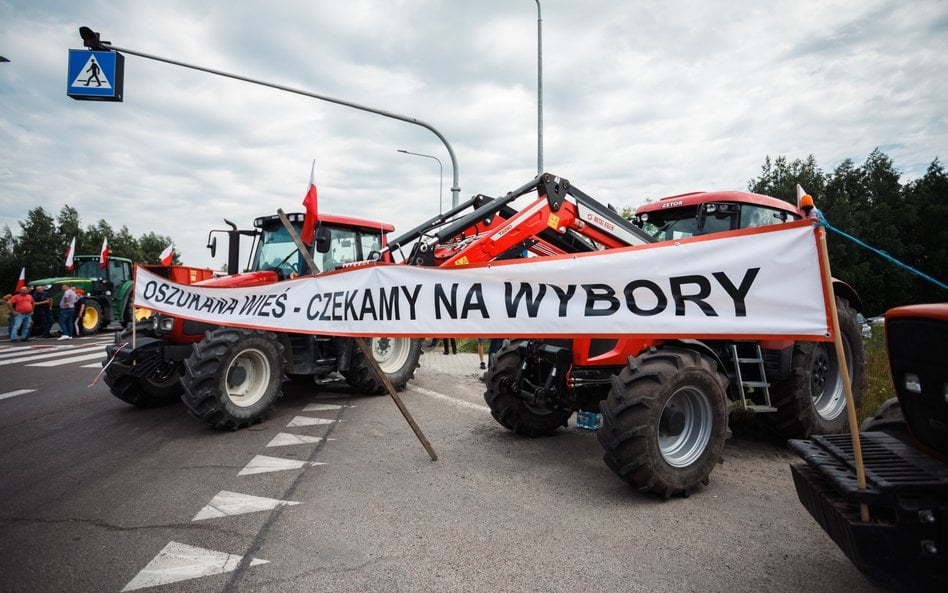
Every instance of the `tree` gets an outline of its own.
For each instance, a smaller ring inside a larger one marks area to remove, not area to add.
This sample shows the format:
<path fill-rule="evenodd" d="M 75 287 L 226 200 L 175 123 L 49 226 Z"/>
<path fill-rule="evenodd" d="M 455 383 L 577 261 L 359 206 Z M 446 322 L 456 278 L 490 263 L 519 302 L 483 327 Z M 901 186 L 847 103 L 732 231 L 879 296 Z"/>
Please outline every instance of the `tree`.
<path fill-rule="evenodd" d="M 916 241 L 906 241 L 905 261 L 909 265 L 943 283 L 948 282 L 948 241 L 943 240 L 946 234 L 945 226 L 948 222 L 948 175 L 939 160 L 935 159 L 929 166 L 925 175 L 907 185 L 903 190 L 903 211 L 891 213 L 893 217 L 902 220 L 903 236 L 916 238 Z M 919 276 L 913 274 L 910 289 L 915 302 L 942 302 L 948 298 L 946 290 Z"/>
<path fill-rule="evenodd" d="M 788 163 L 786 157 L 778 156 L 772 163 L 769 156 L 765 157 L 765 161 L 759 177 L 748 182 L 749 191 L 778 198 L 796 205 L 796 187 L 799 183 L 811 196 L 818 196 L 823 194 L 825 183 L 825 175 L 819 168 L 813 155 L 809 155 L 805 160 L 797 159 Z"/>
<path fill-rule="evenodd" d="M 26 221 L 20 221 L 21 232 L 14 248 L 14 256 L 21 266 L 27 266 L 29 275 L 34 278 L 50 276 L 58 271 L 58 253 L 49 245 L 49 238 L 56 235 L 55 220 L 41 207 L 37 207 L 28 212 Z"/>

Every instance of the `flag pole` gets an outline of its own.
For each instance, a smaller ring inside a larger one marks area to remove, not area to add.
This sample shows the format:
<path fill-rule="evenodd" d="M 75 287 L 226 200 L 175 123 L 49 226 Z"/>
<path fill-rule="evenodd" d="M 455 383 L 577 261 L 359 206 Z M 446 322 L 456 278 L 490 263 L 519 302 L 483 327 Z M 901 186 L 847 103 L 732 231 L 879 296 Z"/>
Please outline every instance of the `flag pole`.
<path fill-rule="evenodd" d="M 354 337 L 353 340 L 363 353 L 365 360 L 385 387 L 388 393 L 411 428 L 429 455 L 432 461 L 437 461 L 438 457 L 427 439 L 397 394 L 396 390 L 375 359 L 370 349 L 362 337 Z M 313 274 L 319 274 L 319 270 L 309 251 L 282 209 L 278 209 L 277 212 L 279 217 L 290 237 L 296 245 Z"/>
<path fill-rule="evenodd" d="M 826 227 L 820 224 L 816 229 L 823 272 L 824 293 L 827 298 L 837 360 L 846 398 L 846 407 L 854 454 L 858 487 L 862 491 L 867 490 L 867 485 L 856 413 L 855 399 L 853 394 L 851 381 L 839 324 L 838 315 L 832 284 L 832 277 L 826 241 Z M 868 523 L 870 519 L 868 504 L 864 503 L 859 503 L 861 522 Z"/>

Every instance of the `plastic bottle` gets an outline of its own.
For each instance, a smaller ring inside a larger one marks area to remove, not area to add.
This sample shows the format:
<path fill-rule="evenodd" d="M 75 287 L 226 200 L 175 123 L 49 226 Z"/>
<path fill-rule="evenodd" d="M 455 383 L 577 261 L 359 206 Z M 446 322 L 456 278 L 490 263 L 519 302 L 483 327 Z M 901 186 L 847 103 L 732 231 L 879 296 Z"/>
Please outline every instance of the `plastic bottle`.
<path fill-rule="evenodd" d="M 576 424 L 578 428 L 594 431 L 598 430 L 602 424 L 602 418 L 600 413 L 599 413 L 580 410 L 576 412 Z"/>

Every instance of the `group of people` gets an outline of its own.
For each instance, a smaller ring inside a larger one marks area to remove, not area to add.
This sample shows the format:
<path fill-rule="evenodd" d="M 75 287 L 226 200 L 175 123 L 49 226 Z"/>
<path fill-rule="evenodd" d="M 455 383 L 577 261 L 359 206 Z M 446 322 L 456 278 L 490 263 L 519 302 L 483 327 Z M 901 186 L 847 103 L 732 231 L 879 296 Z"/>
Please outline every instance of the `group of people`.
<path fill-rule="evenodd" d="M 9 337 L 11 342 L 25 342 L 31 339 L 32 327 L 35 319 L 42 331 L 41 338 L 52 338 L 51 330 L 53 325 L 52 306 L 52 298 L 45 286 L 36 286 L 32 292 L 24 285 L 16 294 L 6 298 L 6 304 L 9 310 Z M 84 291 L 66 283 L 59 304 L 60 312 L 58 322 L 61 334 L 58 339 L 63 340 L 71 339 L 80 333 L 79 325 L 85 306 L 85 298 Z"/>

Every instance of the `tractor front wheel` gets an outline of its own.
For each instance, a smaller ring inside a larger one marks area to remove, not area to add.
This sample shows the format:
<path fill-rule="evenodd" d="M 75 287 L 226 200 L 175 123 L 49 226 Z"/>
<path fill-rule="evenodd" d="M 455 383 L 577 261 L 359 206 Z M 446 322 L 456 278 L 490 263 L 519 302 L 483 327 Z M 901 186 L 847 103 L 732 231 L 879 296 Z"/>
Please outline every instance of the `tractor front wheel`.
<path fill-rule="evenodd" d="M 517 433 L 532 437 L 546 436 L 552 434 L 561 426 L 566 426 L 573 411 L 537 407 L 529 404 L 520 394 L 520 386 L 517 381 L 519 371 L 523 363 L 522 351 L 518 346 L 519 342 L 513 342 L 496 353 L 492 366 L 486 373 L 484 378 L 486 389 L 484 397 L 494 419 L 504 427 Z M 528 365 L 524 372 L 533 384 L 543 384 L 543 380 L 537 374 L 541 372 L 539 365 Z"/>
<path fill-rule="evenodd" d="M 138 377 L 128 374 L 116 374 L 110 366 L 106 367 L 104 377 L 106 383 L 110 388 L 112 394 L 119 399 L 138 408 L 151 408 L 169 405 L 179 401 L 183 390 L 181 383 L 181 366 L 180 362 L 166 361 L 153 371 L 146 377 Z M 107 365 L 109 360 L 105 360 L 102 365 Z"/>
<path fill-rule="evenodd" d="M 79 330 L 79 335 L 90 335 L 98 333 L 100 328 L 103 324 L 104 318 L 102 309 L 99 303 L 90 299 L 86 302 L 84 310 L 80 318 L 76 320 Z"/>
<path fill-rule="evenodd" d="M 629 365 L 612 379 L 612 387 L 607 398 L 600 405 L 604 424 L 596 434 L 604 450 L 604 461 L 622 479 L 644 492 L 654 492 L 667 499 L 675 495 L 687 496 L 700 484 L 708 484 L 710 473 L 721 460 L 725 442 L 730 436 L 728 425 L 729 403 L 726 396 L 727 379 L 717 368 L 716 362 L 706 355 L 685 348 L 668 347 L 648 352 L 630 361 Z"/>
<path fill-rule="evenodd" d="M 196 344 L 190 357 L 184 361 L 185 371 L 182 381 L 184 388 L 183 400 L 191 414 L 215 428 L 236 430 L 261 421 L 267 416 L 278 398 L 282 396 L 282 384 L 285 378 L 283 347 L 273 332 L 226 327 L 219 327 L 207 332 L 204 339 Z"/>
<path fill-rule="evenodd" d="M 374 358 L 383 372 L 396 390 L 402 390 L 414 376 L 415 369 L 420 365 L 419 361 L 422 351 L 422 340 L 415 338 L 394 338 L 382 337 L 365 339 Z M 361 392 L 369 394 L 386 394 L 386 388 L 370 366 L 361 349 L 354 345 L 349 369 L 342 372 L 348 384 Z"/>

